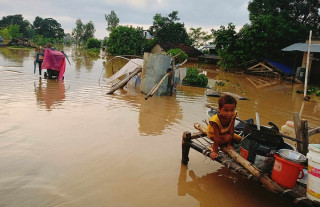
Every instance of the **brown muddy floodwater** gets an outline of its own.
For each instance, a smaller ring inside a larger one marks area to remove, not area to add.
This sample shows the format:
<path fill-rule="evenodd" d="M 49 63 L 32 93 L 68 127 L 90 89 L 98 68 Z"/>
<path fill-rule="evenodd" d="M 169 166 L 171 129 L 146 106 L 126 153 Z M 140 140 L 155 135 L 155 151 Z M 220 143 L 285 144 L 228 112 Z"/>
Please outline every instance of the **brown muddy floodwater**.
<path fill-rule="evenodd" d="M 144 95 L 134 92 L 119 91 L 112 95 L 105 95 L 110 86 L 105 86 L 104 80 L 112 74 L 112 68 L 104 69 L 105 58 L 86 56 L 70 48 L 64 48 L 71 62 L 71 66 L 67 64 L 64 82 L 46 80 L 33 72 L 34 51 L 0 48 L 0 206 L 42 207 L 47 206 L 131 206 L 135 207 L 148 206 L 182 206 L 186 207 L 231 206 L 244 207 L 267 206 L 291 206 L 292 204 L 269 192 L 255 182 L 239 177 L 217 163 L 211 161 L 195 151 L 190 150 L 190 161 L 188 167 L 181 165 L 181 136 L 184 131 L 194 131 L 193 124 L 206 119 L 206 104 L 217 105 L 217 98 L 205 96 L 205 89 L 180 86 L 173 97 L 153 97 L 145 101 Z M 208 78 L 227 81 L 224 90 L 243 94 L 251 100 L 239 102 L 237 109 L 240 118 L 245 119 L 255 117 L 255 112 L 259 113 L 262 125 L 271 121 L 280 126 L 288 120 L 292 120 L 292 113 L 302 111 L 302 118 L 308 119 L 310 126 L 320 126 L 320 107 L 319 100 L 313 98 L 302 107 L 302 95 L 293 92 L 302 87 L 268 80 L 271 86 L 256 88 L 247 80 L 248 76 L 208 71 Z M 310 142 L 319 143 L 320 138 L 312 138 Z"/>

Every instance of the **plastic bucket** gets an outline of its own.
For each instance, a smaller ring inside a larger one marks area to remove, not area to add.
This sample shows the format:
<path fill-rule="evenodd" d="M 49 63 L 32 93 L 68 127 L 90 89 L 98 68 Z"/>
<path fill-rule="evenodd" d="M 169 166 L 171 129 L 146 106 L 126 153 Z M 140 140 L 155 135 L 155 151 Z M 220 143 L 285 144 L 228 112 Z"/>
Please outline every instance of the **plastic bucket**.
<path fill-rule="evenodd" d="M 307 195 L 308 199 L 318 201 L 320 202 L 320 144 L 309 144 L 309 151 L 307 155 L 308 161 L 308 170 L 307 189 Z"/>
<path fill-rule="evenodd" d="M 298 178 L 300 179 L 304 177 L 303 169 L 304 165 L 294 163 L 283 158 L 282 158 L 276 154 L 273 156 L 275 157 L 275 161 L 273 166 L 272 173 L 271 177 L 273 181 L 277 182 L 280 185 L 289 188 L 293 188 L 295 185 Z M 301 177 L 299 177 L 300 171 L 301 173 Z"/>

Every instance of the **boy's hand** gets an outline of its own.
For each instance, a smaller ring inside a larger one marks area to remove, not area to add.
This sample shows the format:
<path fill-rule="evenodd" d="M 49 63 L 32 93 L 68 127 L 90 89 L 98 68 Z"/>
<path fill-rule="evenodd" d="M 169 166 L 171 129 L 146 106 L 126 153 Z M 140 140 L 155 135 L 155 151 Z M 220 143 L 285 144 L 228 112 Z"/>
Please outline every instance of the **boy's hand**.
<path fill-rule="evenodd" d="M 216 158 L 220 155 L 218 153 L 213 151 L 213 152 L 210 153 L 210 157 L 212 160 L 216 160 L 214 159 Z"/>

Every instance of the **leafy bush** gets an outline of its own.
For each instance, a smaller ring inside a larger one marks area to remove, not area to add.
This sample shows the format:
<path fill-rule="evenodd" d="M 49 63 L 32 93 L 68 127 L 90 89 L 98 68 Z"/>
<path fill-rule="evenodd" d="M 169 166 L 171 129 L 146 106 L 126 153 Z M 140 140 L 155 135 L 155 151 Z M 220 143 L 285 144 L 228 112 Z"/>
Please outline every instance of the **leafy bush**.
<path fill-rule="evenodd" d="M 95 38 L 89 38 L 86 43 L 86 47 L 89 49 L 97 48 L 101 48 L 101 44 L 100 40 L 99 40 Z"/>
<path fill-rule="evenodd" d="M 199 72 L 197 68 L 187 68 L 187 73 L 185 79 L 183 80 L 183 84 L 192 85 L 190 86 L 206 87 L 208 82 L 208 78 L 203 74 L 199 74 Z"/>
<path fill-rule="evenodd" d="M 39 46 L 42 45 L 42 46 L 48 44 L 46 43 L 51 43 L 55 45 L 58 44 L 63 44 L 63 39 L 53 38 L 49 38 L 45 37 L 42 35 L 36 35 L 32 37 L 31 40 L 33 43 Z"/>
<path fill-rule="evenodd" d="M 168 55 L 174 56 L 180 53 L 182 53 L 176 57 L 176 63 L 181 63 L 187 59 L 188 59 L 188 55 L 182 50 L 179 48 L 173 48 L 175 49 L 171 49 L 168 51 L 167 52 Z"/>

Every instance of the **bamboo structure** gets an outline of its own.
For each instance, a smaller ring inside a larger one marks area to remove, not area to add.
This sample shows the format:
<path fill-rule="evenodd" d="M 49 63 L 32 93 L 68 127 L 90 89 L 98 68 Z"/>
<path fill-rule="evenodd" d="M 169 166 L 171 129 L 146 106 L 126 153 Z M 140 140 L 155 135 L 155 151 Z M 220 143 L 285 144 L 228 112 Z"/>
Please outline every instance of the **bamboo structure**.
<path fill-rule="evenodd" d="M 294 203 L 299 206 L 305 206 L 310 207 L 315 206 L 319 206 L 319 204 L 313 201 L 309 200 L 306 196 L 306 186 L 303 184 L 297 183 L 293 189 L 287 189 L 279 185 L 270 179 L 267 173 L 262 172 L 249 162 L 243 158 L 238 153 L 233 150 L 228 150 L 225 148 L 221 149 L 227 153 L 220 152 L 218 157 L 214 160 L 222 164 L 236 173 L 240 174 L 249 179 L 256 181 L 260 181 L 264 186 L 268 190 L 285 198 L 290 200 Z M 197 144 L 194 140 L 207 139 L 206 134 L 206 128 L 205 128 L 199 124 L 195 124 L 195 128 L 200 131 L 196 133 L 184 132 L 182 139 L 182 164 L 187 165 L 189 161 L 189 152 L 191 148 L 203 154 L 208 157 L 210 157 L 211 151 L 209 148 L 201 144 Z M 207 145 L 211 145 L 213 143 L 208 141 Z M 315 131 L 320 131 L 318 127 Z M 314 133 L 313 131 L 310 133 Z"/>
<path fill-rule="evenodd" d="M 119 82 L 114 86 L 113 86 L 107 94 L 109 95 L 114 93 L 117 90 L 124 87 L 132 77 L 136 75 L 140 72 L 141 72 L 142 68 L 141 67 L 137 67 L 130 75 L 121 81 Z"/>

